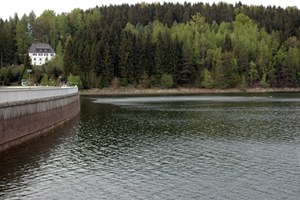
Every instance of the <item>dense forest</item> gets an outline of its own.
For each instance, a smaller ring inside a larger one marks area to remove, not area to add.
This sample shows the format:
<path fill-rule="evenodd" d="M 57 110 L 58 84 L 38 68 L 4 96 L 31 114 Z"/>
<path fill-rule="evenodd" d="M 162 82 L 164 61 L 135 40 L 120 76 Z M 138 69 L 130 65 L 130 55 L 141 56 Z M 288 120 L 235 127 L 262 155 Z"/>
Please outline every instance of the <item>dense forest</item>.
<path fill-rule="evenodd" d="M 8 20 L 0 20 L 0 84 L 8 85 L 27 77 L 26 68 L 31 68 L 28 61 L 27 50 L 33 41 L 47 42 L 54 48 L 57 54 L 56 58 L 44 66 L 33 66 L 32 80 L 36 83 L 58 80 L 60 76 L 64 81 L 71 74 L 80 78 L 84 88 L 116 86 L 131 86 L 144 88 L 153 87 L 177 87 L 181 86 L 210 88 L 261 87 L 299 87 L 300 81 L 300 10 L 294 7 L 283 8 L 277 7 L 249 6 L 238 3 L 234 5 L 223 3 L 209 5 L 201 3 L 193 4 L 188 3 L 182 4 L 163 3 L 150 4 L 143 3 L 134 5 L 104 6 L 87 10 L 75 9 L 69 13 L 56 14 L 53 10 L 45 10 L 41 16 L 37 17 L 33 12 L 20 18 L 16 15 Z"/>

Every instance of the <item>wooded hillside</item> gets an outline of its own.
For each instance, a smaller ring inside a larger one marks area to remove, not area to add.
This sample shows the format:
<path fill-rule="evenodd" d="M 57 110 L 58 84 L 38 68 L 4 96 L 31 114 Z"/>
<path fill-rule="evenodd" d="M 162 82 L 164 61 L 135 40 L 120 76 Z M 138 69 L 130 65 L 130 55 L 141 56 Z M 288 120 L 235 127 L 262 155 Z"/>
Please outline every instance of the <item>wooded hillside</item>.
<path fill-rule="evenodd" d="M 58 56 L 54 61 L 39 69 L 34 68 L 35 81 L 39 83 L 45 74 L 52 79 L 57 79 L 61 74 L 65 79 L 71 74 L 80 76 L 84 88 L 105 87 L 115 83 L 123 86 L 158 87 L 194 86 L 208 88 L 226 88 L 259 86 L 266 87 L 298 87 L 300 83 L 300 11 L 296 8 L 292 7 L 284 9 L 277 7 L 247 6 L 240 4 L 232 5 L 224 3 L 210 5 L 201 3 L 195 4 L 152 4 L 140 3 L 142 4 L 99 7 L 84 11 L 77 8 L 70 13 L 56 14 L 52 11 L 48 10 L 37 18 L 33 12 L 20 18 L 16 15 L 8 20 L 4 21 L 0 18 L 0 45 L 1 67 L 23 64 L 29 47 L 34 40 L 48 43 L 55 49 Z M 18 81 L 25 73 L 24 69 L 19 70 L 6 68 L 0 72 L 0 83 Z"/>

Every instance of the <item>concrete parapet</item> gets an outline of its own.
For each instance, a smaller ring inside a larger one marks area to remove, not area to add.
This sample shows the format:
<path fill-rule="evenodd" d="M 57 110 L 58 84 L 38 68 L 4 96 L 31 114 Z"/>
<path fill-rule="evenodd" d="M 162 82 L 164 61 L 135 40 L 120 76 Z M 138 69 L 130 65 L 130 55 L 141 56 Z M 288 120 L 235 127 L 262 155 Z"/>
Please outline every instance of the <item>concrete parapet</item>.
<path fill-rule="evenodd" d="M 80 110 L 80 106 L 79 93 L 75 91 L 75 93 L 73 93 L 57 96 L 49 96 L 44 98 L 40 98 L 20 101 L 13 101 L 0 104 L 0 151 L 8 148 L 38 135 L 50 129 L 55 127 L 64 122 L 70 119 L 78 114 Z"/>
<path fill-rule="evenodd" d="M 0 88 L 0 104 L 5 103 L 17 102 L 24 101 L 40 99 L 48 98 L 52 97 L 61 96 L 77 93 L 79 88 L 75 87 L 37 87 L 31 86 L 33 87 L 12 87 Z"/>

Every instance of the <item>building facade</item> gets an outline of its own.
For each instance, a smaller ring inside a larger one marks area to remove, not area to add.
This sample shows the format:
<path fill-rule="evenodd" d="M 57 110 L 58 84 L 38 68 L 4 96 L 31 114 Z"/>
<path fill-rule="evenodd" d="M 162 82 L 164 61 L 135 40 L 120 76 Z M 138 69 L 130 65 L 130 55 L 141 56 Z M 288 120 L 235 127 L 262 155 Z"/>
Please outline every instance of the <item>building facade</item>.
<path fill-rule="evenodd" d="M 38 65 L 36 66 L 42 65 L 48 62 L 54 58 L 55 57 L 55 53 L 51 46 L 49 44 L 43 43 L 33 43 L 29 49 L 28 54 L 29 52 L 29 56 L 31 59 L 31 64 L 34 65 Z"/>

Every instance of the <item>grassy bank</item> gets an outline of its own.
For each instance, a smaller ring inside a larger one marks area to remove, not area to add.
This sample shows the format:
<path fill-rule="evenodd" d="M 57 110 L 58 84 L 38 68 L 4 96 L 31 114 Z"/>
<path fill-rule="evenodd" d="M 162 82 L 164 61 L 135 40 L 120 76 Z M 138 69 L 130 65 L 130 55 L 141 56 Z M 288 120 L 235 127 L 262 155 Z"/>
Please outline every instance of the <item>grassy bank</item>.
<path fill-rule="evenodd" d="M 284 92 L 300 92 L 300 88 L 252 88 L 240 89 L 236 88 L 228 89 L 214 89 L 192 88 L 177 88 L 169 89 L 155 88 L 145 89 L 131 88 L 122 87 L 118 88 L 104 88 L 100 89 L 96 88 L 92 89 L 82 90 L 80 92 L 81 95 L 108 95 L 106 96 L 113 95 L 144 95 L 167 94 L 201 94 L 210 93 L 214 94 L 229 93 L 261 93 Z"/>

